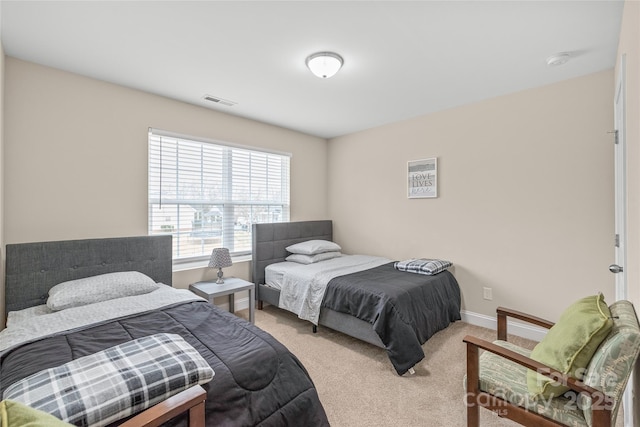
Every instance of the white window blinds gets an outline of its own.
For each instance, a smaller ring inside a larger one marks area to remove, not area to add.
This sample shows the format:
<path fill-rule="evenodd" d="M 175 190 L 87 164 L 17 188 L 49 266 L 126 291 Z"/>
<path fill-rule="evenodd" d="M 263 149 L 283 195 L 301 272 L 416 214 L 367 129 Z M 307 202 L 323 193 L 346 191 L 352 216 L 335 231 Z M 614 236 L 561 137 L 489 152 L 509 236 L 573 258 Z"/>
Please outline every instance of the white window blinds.
<path fill-rule="evenodd" d="M 290 155 L 263 151 L 194 138 L 177 136 L 150 128 L 149 137 L 149 161 L 148 180 L 149 202 L 149 234 L 173 234 L 174 261 L 210 256 L 213 248 L 226 247 L 235 255 L 251 253 L 251 224 L 289 221 L 289 175 Z"/>

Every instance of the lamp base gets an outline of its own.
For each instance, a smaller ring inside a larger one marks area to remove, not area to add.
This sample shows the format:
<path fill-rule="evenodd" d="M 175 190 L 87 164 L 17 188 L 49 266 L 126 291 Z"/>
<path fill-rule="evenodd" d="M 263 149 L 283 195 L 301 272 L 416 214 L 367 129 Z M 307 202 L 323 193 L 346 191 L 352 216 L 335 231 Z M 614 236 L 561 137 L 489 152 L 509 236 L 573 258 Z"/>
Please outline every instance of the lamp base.
<path fill-rule="evenodd" d="M 221 268 L 220 267 L 217 273 L 217 279 L 216 284 L 224 284 L 223 276 L 223 272 Z"/>

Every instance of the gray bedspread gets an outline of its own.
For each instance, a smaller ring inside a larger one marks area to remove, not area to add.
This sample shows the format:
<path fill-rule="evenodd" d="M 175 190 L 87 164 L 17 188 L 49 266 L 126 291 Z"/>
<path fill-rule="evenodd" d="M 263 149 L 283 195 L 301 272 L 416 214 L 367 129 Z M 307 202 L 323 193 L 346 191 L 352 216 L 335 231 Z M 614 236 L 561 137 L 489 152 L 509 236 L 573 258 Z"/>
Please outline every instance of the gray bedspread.
<path fill-rule="evenodd" d="M 248 322 L 203 301 L 193 301 L 128 316 L 69 331 L 54 334 L 9 350 L 0 357 L 0 396 L 4 389 L 19 380 L 39 371 L 64 364 L 77 358 L 95 353 L 131 340 L 159 333 L 179 334 L 201 354 L 215 372 L 214 380 L 202 386 L 207 390 L 206 411 L 206 426 L 221 426 L 328 426 L 328 421 L 312 381 L 301 362 L 272 336 Z M 168 422 L 167 426 L 187 426 L 187 416 L 182 416 Z"/>
<path fill-rule="evenodd" d="M 322 306 L 340 312 L 352 315 L 371 324 L 385 346 L 390 360 L 398 374 L 402 375 L 425 357 L 421 346 L 435 333 L 447 327 L 450 323 L 460 319 L 461 296 L 459 286 L 454 276 L 447 270 L 432 276 L 398 271 L 393 266 L 393 262 L 378 267 L 333 278 L 328 284 Z"/>

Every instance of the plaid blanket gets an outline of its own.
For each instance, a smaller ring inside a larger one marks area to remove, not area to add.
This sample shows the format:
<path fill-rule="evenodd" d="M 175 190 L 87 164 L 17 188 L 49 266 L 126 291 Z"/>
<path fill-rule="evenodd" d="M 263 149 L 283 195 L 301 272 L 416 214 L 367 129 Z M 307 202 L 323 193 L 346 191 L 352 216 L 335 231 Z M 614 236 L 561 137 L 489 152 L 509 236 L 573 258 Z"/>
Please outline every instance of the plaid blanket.
<path fill-rule="evenodd" d="M 94 354 L 79 358 L 63 365 L 38 372 L 10 386 L 5 390 L 3 398 L 14 400 L 51 414 L 65 421 L 78 426 L 103 426 L 143 410 L 197 384 L 204 384 L 213 378 L 214 372 L 200 354 L 179 335 L 169 334 L 157 334 L 130 341 Z"/>
<path fill-rule="evenodd" d="M 410 259 L 403 261 L 398 261 L 394 263 L 394 267 L 400 271 L 429 275 L 434 275 L 447 269 L 453 265 L 450 261 L 435 259 L 426 259 L 423 258 L 419 259 Z"/>

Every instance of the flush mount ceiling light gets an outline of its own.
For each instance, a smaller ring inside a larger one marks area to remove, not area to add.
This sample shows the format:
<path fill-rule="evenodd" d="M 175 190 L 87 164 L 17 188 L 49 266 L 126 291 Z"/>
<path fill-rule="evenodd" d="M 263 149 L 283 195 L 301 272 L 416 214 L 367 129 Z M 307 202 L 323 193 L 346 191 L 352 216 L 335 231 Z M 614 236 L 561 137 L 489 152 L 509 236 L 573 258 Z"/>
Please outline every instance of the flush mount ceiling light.
<path fill-rule="evenodd" d="M 549 56 L 546 61 L 548 66 L 559 66 L 564 64 L 568 62 L 570 58 L 571 54 L 564 52 L 563 53 L 559 53 Z"/>
<path fill-rule="evenodd" d="M 343 58 L 338 54 L 331 52 L 320 52 L 313 54 L 306 58 L 306 64 L 313 74 L 321 78 L 329 78 L 336 74 L 343 64 Z"/>

